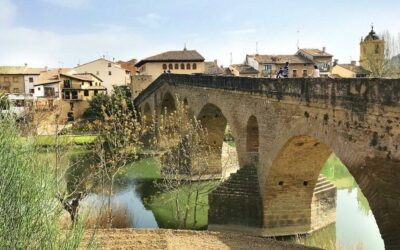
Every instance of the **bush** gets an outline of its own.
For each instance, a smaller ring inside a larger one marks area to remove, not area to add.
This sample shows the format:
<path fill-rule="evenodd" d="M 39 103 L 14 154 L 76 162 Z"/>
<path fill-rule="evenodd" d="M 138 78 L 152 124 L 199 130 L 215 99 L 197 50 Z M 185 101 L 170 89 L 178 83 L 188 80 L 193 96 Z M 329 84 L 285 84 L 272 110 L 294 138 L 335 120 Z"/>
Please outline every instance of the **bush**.
<path fill-rule="evenodd" d="M 60 216 L 62 209 L 55 198 L 56 183 L 54 176 L 51 172 L 51 168 L 44 163 L 35 159 L 35 146 L 28 141 L 19 139 L 15 126 L 15 122 L 10 119 L 0 119 L 0 167 L 1 165 L 0 177 L 0 249 L 78 249 L 83 232 L 78 225 L 71 230 L 60 231 L 58 226 Z"/>

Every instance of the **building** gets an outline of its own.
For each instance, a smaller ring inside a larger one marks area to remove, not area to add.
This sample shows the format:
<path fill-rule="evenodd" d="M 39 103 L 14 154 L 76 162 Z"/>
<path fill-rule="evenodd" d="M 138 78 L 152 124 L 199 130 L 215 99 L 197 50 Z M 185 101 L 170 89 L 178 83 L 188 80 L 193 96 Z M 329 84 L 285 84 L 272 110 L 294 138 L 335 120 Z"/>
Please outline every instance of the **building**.
<path fill-rule="evenodd" d="M 252 67 L 248 65 L 244 64 L 234 64 L 229 66 L 229 68 L 233 76 L 253 77 L 258 77 L 259 73 L 259 71 Z"/>
<path fill-rule="evenodd" d="M 310 60 L 316 65 L 317 65 L 319 70 L 320 70 L 320 76 L 323 77 L 327 77 L 330 75 L 330 71 L 332 67 L 332 63 L 333 55 L 330 54 L 326 52 L 326 48 L 324 47 L 323 46 L 322 50 L 315 48 L 307 48 L 299 49 L 296 54 L 297 55 L 304 57 Z"/>
<path fill-rule="evenodd" d="M 253 55 L 246 55 L 245 64 L 250 66 L 255 69 L 259 72 L 258 76 L 263 77 L 276 77 L 277 73 L 279 69 L 284 67 L 286 62 L 289 62 L 289 77 L 307 77 L 311 76 L 314 69 L 314 63 L 309 59 L 300 55 L 262 55 L 257 54 Z"/>
<path fill-rule="evenodd" d="M 363 39 L 364 38 L 361 38 L 360 47 L 360 66 L 365 69 L 374 68 L 375 66 L 383 63 L 385 58 L 385 41 L 378 36 L 375 32 L 372 25 L 371 30 L 367 36 Z"/>
<path fill-rule="evenodd" d="M 205 62 L 205 69 L 204 74 L 211 75 L 226 75 L 226 70 L 218 65 L 218 61 L 216 60 L 212 61 L 209 61 Z"/>
<path fill-rule="evenodd" d="M 46 70 L 45 68 L 31 68 L 26 65 L 24 66 L 0 66 L 0 89 L 7 93 L 27 95 L 32 95 L 34 90 L 34 83 L 40 74 L 42 72 Z"/>
<path fill-rule="evenodd" d="M 349 64 L 335 64 L 332 69 L 331 73 L 332 77 L 352 78 L 359 78 L 368 77 L 369 75 L 369 71 L 368 71 L 361 66 L 356 65 L 356 61 L 353 61 Z"/>
<path fill-rule="evenodd" d="M 204 57 L 195 50 L 188 50 L 185 48 L 184 50 L 176 51 L 169 51 L 153 56 L 144 59 L 140 61 L 135 65 L 139 70 L 140 75 L 148 75 L 152 76 L 153 81 L 159 77 L 162 73 L 168 72 L 176 74 L 189 74 L 204 73 L 205 69 Z"/>
<path fill-rule="evenodd" d="M 135 97 L 144 89 L 148 86 L 163 73 L 186 74 L 190 74 L 205 73 L 205 60 L 203 56 L 199 54 L 196 50 L 188 50 L 185 48 L 184 50 L 176 51 L 169 51 L 146 58 L 142 60 L 135 64 L 139 74 L 131 76 L 131 87 L 133 96 Z"/>
<path fill-rule="evenodd" d="M 39 77 L 38 82 L 35 83 L 35 89 L 34 93 L 37 106 L 43 108 L 53 108 L 55 104 L 61 108 L 62 116 L 69 121 L 72 121 L 81 117 L 89 105 L 89 101 L 95 96 L 101 93 L 106 94 L 108 89 L 102 85 L 102 80 L 91 73 L 76 73 L 68 69 L 55 69 L 44 73 Z"/>
<path fill-rule="evenodd" d="M 114 62 L 105 59 L 105 58 L 101 58 L 81 65 L 79 65 L 73 69 L 78 73 L 90 73 L 103 80 L 102 85 L 107 88 L 107 91 L 110 95 L 113 91 L 113 86 L 129 86 L 130 82 L 130 72 L 123 68 L 118 64 Z"/>
<path fill-rule="evenodd" d="M 138 70 L 135 66 L 135 65 L 137 62 L 137 60 L 136 59 L 132 59 L 130 60 L 125 62 L 125 61 L 120 60 L 116 62 L 122 68 L 129 72 L 131 75 L 135 75 L 136 74 Z"/>

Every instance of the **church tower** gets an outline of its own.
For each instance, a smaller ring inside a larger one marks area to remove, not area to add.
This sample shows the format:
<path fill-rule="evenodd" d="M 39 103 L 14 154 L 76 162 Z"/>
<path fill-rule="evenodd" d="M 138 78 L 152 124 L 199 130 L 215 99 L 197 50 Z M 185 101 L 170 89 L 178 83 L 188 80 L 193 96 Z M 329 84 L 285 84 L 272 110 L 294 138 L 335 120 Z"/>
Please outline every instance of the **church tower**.
<path fill-rule="evenodd" d="M 371 26 L 371 30 L 369 33 L 364 39 L 362 37 L 360 44 L 360 66 L 364 68 L 368 69 L 370 64 L 374 62 L 383 62 L 384 58 L 385 48 L 385 41 L 382 39 L 375 33 L 373 25 Z"/>

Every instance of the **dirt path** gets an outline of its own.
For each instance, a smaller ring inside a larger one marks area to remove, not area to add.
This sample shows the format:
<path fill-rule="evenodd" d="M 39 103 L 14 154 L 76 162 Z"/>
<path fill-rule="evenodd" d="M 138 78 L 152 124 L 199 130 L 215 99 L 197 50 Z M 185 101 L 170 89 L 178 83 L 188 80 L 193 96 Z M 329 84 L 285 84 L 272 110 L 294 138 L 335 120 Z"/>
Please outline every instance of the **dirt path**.
<path fill-rule="evenodd" d="M 124 249 L 147 250 L 159 249 L 178 250 L 214 250 L 237 249 L 243 249 L 250 250 L 254 249 L 289 250 L 298 250 L 317 249 L 303 246 L 286 243 L 264 238 L 256 237 L 235 233 L 226 233 L 205 231 L 172 230 L 166 229 L 112 229 L 108 230 L 97 230 L 95 238 L 95 249 Z M 88 231 L 84 241 L 85 246 L 87 244 L 90 233 Z"/>

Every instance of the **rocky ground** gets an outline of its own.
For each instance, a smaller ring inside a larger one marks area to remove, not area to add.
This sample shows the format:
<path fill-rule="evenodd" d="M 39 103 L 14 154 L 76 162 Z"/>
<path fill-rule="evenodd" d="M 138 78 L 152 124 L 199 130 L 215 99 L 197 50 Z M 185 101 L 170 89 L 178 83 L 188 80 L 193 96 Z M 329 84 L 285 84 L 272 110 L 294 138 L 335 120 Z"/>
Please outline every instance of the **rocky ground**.
<path fill-rule="evenodd" d="M 94 249 L 123 249 L 148 250 L 159 249 L 182 250 L 207 250 L 244 249 L 249 250 L 253 249 L 290 250 L 298 250 L 317 249 L 300 245 L 296 245 L 264 238 L 244 235 L 237 233 L 202 231 L 176 230 L 164 229 L 108 229 L 110 230 L 103 229 L 95 231 Z M 86 249 L 91 237 L 91 232 L 87 232 L 83 244 L 82 249 Z"/>

